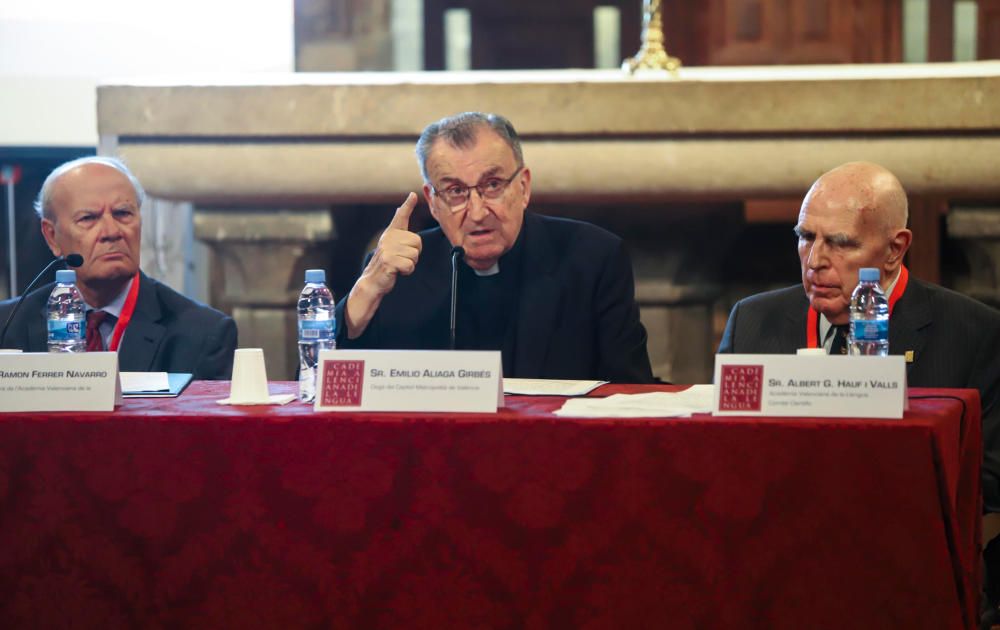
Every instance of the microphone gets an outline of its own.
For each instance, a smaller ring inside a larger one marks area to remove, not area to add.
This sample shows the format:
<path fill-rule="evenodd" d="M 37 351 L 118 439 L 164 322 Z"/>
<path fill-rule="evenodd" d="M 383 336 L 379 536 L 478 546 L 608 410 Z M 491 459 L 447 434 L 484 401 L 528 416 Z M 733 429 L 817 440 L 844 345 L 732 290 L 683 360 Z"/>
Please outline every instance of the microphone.
<path fill-rule="evenodd" d="M 458 277 L 457 272 L 457 266 L 458 260 L 464 257 L 464 249 L 460 246 L 454 246 L 451 251 L 451 264 L 452 268 L 451 285 L 450 318 L 450 342 L 449 349 L 454 351 L 456 344 L 456 316 L 457 294 L 457 281 Z"/>
<path fill-rule="evenodd" d="M 2 348 L 7 332 L 8 328 L 13 320 L 14 316 L 19 309 L 26 297 L 39 281 L 48 272 L 58 263 L 65 263 L 67 266 L 75 268 L 81 266 L 85 259 L 79 254 L 73 253 L 63 257 L 58 257 L 53 260 L 31 281 L 15 304 L 7 318 L 0 333 L 0 348 Z M 11 273 L 15 272 L 12 268 Z"/>

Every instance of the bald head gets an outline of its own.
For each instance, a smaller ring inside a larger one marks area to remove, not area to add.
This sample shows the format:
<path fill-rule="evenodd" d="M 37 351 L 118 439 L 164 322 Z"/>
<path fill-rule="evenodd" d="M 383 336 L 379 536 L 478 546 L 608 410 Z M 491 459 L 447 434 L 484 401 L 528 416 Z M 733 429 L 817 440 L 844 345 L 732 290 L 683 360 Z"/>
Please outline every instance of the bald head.
<path fill-rule="evenodd" d="M 84 262 L 77 270 L 77 285 L 88 305 L 100 308 L 114 300 L 138 271 L 140 259 L 142 189 L 123 164 L 111 158 L 90 157 L 60 165 L 46 180 L 39 196 L 38 210 L 42 216 L 41 231 L 54 256 L 63 256 L 73 253 L 82 255 Z"/>
<path fill-rule="evenodd" d="M 834 324 L 847 323 L 851 292 L 858 282 L 858 270 L 864 267 L 879 268 L 883 289 L 898 276 L 903 257 L 913 237 L 906 227 L 908 212 L 906 195 L 898 179 L 882 166 L 867 162 L 851 162 L 837 167 L 821 176 L 811 187 L 803 202 L 796 227 L 803 285 L 812 306 Z"/>
<path fill-rule="evenodd" d="M 66 162 L 57 167 L 46 177 L 34 205 L 35 210 L 40 218 L 52 221 L 56 220 L 55 203 L 55 198 L 60 189 L 64 189 L 70 184 L 62 181 L 68 174 L 78 178 L 85 177 L 85 172 L 95 170 L 95 164 L 116 170 L 126 178 L 133 188 L 138 205 L 141 207 L 145 197 L 145 191 L 136 177 L 123 162 L 116 158 L 105 156 L 87 156 Z"/>
<path fill-rule="evenodd" d="M 886 168 L 873 162 L 848 162 L 823 174 L 813 184 L 806 196 L 802 207 L 810 203 L 822 203 L 846 213 L 856 213 L 866 226 L 891 231 L 905 229 L 908 221 L 908 204 L 905 192 L 897 177 Z"/>

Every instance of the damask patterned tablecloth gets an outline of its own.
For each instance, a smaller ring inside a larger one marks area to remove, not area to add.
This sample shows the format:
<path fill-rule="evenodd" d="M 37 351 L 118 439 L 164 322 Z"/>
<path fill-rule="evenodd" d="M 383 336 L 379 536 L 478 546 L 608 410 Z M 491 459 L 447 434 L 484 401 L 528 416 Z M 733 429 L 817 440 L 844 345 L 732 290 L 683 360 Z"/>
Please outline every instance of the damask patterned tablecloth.
<path fill-rule="evenodd" d="M 496 414 L 313 413 L 310 406 L 220 407 L 213 402 L 228 395 L 228 383 L 194 383 L 178 400 L 132 399 L 112 414 L 0 414 L 0 627 L 288 628 L 974 628 L 978 573 L 980 424 L 978 394 L 968 390 L 913 390 L 910 394 L 959 397 L 913 400 L 903 420 L 695 418 L 683 419 L 567 419 L 553 416 L 562 398 L 507 397 L 507 407 Z M 657 387 L 605 386 L 593 394 L 651 391 Z M 292 391 L 294 383 L 278 383 L 271 392 Z"/>

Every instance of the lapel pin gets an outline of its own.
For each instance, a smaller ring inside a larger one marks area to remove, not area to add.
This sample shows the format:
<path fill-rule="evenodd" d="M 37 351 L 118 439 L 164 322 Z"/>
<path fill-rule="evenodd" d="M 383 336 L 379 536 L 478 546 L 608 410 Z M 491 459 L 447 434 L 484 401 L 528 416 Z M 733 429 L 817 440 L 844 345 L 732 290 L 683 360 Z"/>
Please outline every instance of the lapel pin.
<path fill-rule="evenodd" d="M 907 350 L 904 354 L 906 363 L 913 363 L 914 359 L 914 351 L 912 350 Z"/>

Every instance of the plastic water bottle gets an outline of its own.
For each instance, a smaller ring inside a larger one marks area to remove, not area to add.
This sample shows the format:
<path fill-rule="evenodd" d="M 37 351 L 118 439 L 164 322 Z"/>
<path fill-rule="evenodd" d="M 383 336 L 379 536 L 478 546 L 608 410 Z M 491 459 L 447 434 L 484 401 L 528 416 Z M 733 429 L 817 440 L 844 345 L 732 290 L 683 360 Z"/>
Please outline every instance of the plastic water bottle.
<path fill-rule="evenodd" d="M 56 275 L 56 284 L 49 296 L 47 307 L 48 352 L 66 352 L 77 353 L 86 351 L 86 306 L 82 297 L 76 286 L 76 270 L 57 270 Z"/>
<path fill-rule="evenodd" d="M 321 269 L 310 269 L 305 272 L 305 285 L 298 300 L 299 395 L 299 401 L 311 402 L 315 399 L 316 373 L 319 351 L 335 348 L 335 336 L 336 328 L 333 295 L 325 284 L 325 271 Z"/>
<path fill-rule="evenodd" d="M 889 312 L 888 301 L 879 284 L 880 275 L 878 268 L 862 268 L 859 272 L 859 284 L 852 293 L 850 311 L 850 324 L 849 351 L 851 355 L 880 356 L 887 356 L 889 351 Z"/>

